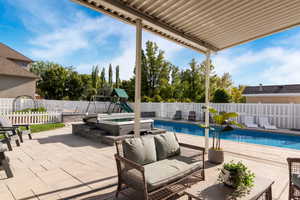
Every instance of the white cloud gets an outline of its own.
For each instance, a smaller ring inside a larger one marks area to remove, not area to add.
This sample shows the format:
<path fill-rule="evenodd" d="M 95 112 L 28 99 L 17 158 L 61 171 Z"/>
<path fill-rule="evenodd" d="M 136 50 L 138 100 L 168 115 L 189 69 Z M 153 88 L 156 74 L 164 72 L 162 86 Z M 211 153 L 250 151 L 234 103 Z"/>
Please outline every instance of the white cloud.
<path fill-rule="evenodd" d="M 226 72 L 230 73 L 236 81 L 237 84 L 245 84 L 256 85 L 260 83 L 267 84 L 284 84 L 299 83 L 300 67 L 300 48 L 291 48 L 293 42 L 295 42 L 291 37 L 290 41 L 286 40 L 285 44 L 291 43 L 291 45 L 277 46 L 273 46 L 259 50 L 253 51 L 254 50 L 236 48 L 236 49 L 227 50 L 218 54 L 213 57 L 213 62 L 216 68 L 217 74 L 222 74 Z"/>

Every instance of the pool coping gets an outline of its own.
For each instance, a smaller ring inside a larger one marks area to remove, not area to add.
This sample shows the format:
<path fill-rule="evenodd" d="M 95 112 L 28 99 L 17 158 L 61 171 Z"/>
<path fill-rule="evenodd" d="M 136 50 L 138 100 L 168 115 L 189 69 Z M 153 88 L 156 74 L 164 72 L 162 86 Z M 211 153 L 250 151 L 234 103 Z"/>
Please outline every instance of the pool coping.
<path fill-rule="evenodd" d="M 296 136 L 300 136 L 300 131 L 296 131 L 288 129 L 280 129 L 280 128 L 273 130 L 275 129 L 270 130 L 272 129 L 255 128 L 240 128 L 238 127 L 234 129 L 247 130 L 254 131 L 265 132 L 277 134 L 284 134 Z M 154 120 L 158 120 L 170 122 L 178 122 L 188 124 L 196 125 L 203 124 L 204 126 L 204 122 L 202 121 L 197 121 L 179 120 L 175 120 L 167 118 L 151 118 Z M 216 124 L 211 124 L 214 125 Z"/>

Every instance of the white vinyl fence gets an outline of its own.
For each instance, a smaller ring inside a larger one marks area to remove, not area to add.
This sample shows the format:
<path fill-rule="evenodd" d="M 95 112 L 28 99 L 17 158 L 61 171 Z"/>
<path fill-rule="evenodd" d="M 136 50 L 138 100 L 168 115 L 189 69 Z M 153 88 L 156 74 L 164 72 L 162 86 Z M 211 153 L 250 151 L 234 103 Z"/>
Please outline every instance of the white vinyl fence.
<path fill-rule="evenodd" d="M 257 123 L 259 116 L 268 117 L 271 123 L 281 128 L 291 128 L 300 129 L 300 104 L 268 104 L 234 103 L 211 103 L 210 105 L 220 111 L 233 112 L 239 113 L 238 121 L 241 122 L 242 117 L 247 115 L 254 116 Z M 189 111 L 195 111 L 196 113 L 197 120 L 204 120 L 204 112 L 202 108 L 205 105 L 202 103 L 142 103 L 141 108 L 143 112 L 155 112 L 157 117 L 166 118 L 172 118 L 177 110 L 181 110 L 183 114 L 183 118 L 187 120 Z M 48 113 L 56 113 L 57 116 L 64 112 L 69 112 L 86 113 L 89 102 L 87 101 L 74 101 L 52 100 L 36 100 L 37 107 L 45 107 Z M 90 104 L 88 111 L 90 113 L 104 113 L 108 110 L 109 102 L 96 102 Z M 13 109 L 13 99 L 0 98 L 0 113 L 11 113 Z M 23 108 L 32 107 L 32 100 L 24 100 L 19 102 L 18 108 Z M 32 123 L 43 123 L 43 116 L 40 112 L 41 116 L 37 122 L 33 120 L 39 117 L 38 112 L 35 117 L 31 115 L 30 120 L 33 119 Z M 21 117 L 14 116 L 14 118 L 18 119 Z M 46 118 L 51 121 L 51 117 Z M 133 105 L 131 102 L 131 106 L 133 109 Z"/>
<path fill-rule="evenodd" d="M 32 100 L 28 99 L 22 99 L 18 101 L 13 105 L 14 98 L 0 98 L 0 113 L 3 112 L 13 112 L 15 106 L 16 111 L 17 110 L 22 110 L 28 108 L 33 108 L 36 103 L 36 107 L 43 107 L 47 109 L 47 111 L 67 112 L 84 113 L 88 112 L 91 113 L 99 113 L 106 112 L 108 108 L 109 104 L 109 102 L 100 102 L 90 103 L 89 109 L 87 110 L 89 103 L 89 101 L 76 101 L 54 100 L 35 100 L 35 103 Z"/>
<path fill-rule="evenodd" d="M 33 112 L 29 113 L 1 113 L 0 116 L 5 118 L 11 122 L 13 124 L 20 124 L 18 125 L 27 124 L 37 124 L 56 123 L 61 122 L 61 113 L 57 112 Z"/>
<path fill-rule="evenodd" d="M 236 119 L 241 123 L 243 116 L 254 116 L 257 124 L 259 117 L 268 117 L 270 122 L 280 128 L 289 128 L 300 129 L 300 104 L 266 104 L 234 103 L 211 103 L 210 106 L 213 107 L 219 111 L 233 112 L 237 112 L 240 116 Z M 204 105 L 204 103 L 142 103 L 141 109 L 146 112 L 151 111 L 155 111 L 157 117 L 166 118 L 172 118 L 177 110 L 181 110 L 183 115 L 183 119 L 187 119 L 189 111 L 195 111 L 196 113 L 197 120 L 204 120 L 204 111 L 202 108 Z"/>

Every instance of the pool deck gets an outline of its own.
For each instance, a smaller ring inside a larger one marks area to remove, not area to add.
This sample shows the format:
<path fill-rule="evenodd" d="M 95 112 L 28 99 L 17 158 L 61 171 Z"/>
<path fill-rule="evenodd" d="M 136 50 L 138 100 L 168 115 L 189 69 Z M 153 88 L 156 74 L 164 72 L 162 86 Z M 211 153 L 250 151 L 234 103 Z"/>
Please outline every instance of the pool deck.
<path fill-rule="evenodd" d="M 260 131 L 264 132 L 279 133 L 283 134 L 281 133 L 292 135 L 300 135 L 300 129 L 298 132 L 297 130 L 285 129 L 280 128 L 276 129 L 272 129 L 256 128 L 248 128 L 246 127 L 241 129 L 245 130 Z M 176 120 L 165 118 L 154 118 L 154 120 L 158 120 L 172 122 L 182 123 L 191 124 L 199 125 L 200 124 L 204 124 L 204 122 L 202 121 L 196 121 L 180 120 Z M 237 128 L 235 129 L 239 129 L 241 128 Z M 214 125 L 213 123 L 212 125 Z"/>
<path fill-rule="evenodd" d="M 114 159 L 115 148 L 110 146 L 103 145 L 71 134 L 71 126 L 62 128 L 37 134 L 33 134 L 33 140 L 27 140 L 19 147 L 15 147 L 13 152 L 6 152 L 11 161 L 14 177 L 10 179 L 6 179 L 3 171 L 0 171 L 0 200 L 28 200 L 59 199 L 112 200 L 116 188 L 117 176 L 116 167 Z M 287 199 L 288 191 L 288 171 L 286 161 L 286 157 L 300 157 L 300 151 L 296 150 L 228 141 L 223 140 L 222 145 L 225 151 L 225 161 L 242 161 L 258 176 L 274 180 L 273 191 L 273 199 Z M 179 141 L 201 146 L 204 146 L 204 137 L 184 134 L 178 134 Z M 217 168 L 222 166 L 207 164 L 205 173 L 210 174 L 217 175 Z M 121 196 L 120 200 L 127 199 Z M 132 196 L 132 200 L 137 199 Z M 187 199 L 183 196 L 182 200 Z"/>

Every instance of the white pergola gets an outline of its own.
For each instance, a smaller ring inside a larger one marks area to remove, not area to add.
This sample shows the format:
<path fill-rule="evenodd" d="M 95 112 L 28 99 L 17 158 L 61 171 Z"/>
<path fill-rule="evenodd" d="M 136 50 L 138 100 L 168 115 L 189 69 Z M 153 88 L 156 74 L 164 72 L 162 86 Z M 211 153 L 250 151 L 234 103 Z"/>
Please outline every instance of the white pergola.
<path fill-rule="evenodd" d="M 300 25 L 300 0 L 71 0 L 75 2 L 128 23 L 136 26 L 136 69 L 135 92 L 135 102 L 134 106 L 135 116 L 135 135 L 140 135 L 140 112 L 141 90 L 141 60 L 142 38 L 142 29 L 146 30 L 199 52 L 206 55 L 206 84 L 205 96 L 206 107 L 209 108 L 209 94 L 210 54 L 260 38 L 264 37 L 289 28 Z M 208 149 L 209 145 L 208 135 L 210 130 L 206 127 L 205 134 L 206 138 L 205 143 L 205 148 Z M 205 114 L 205 126 L 209 127 L 209 111 L 207 108 Z"/>

